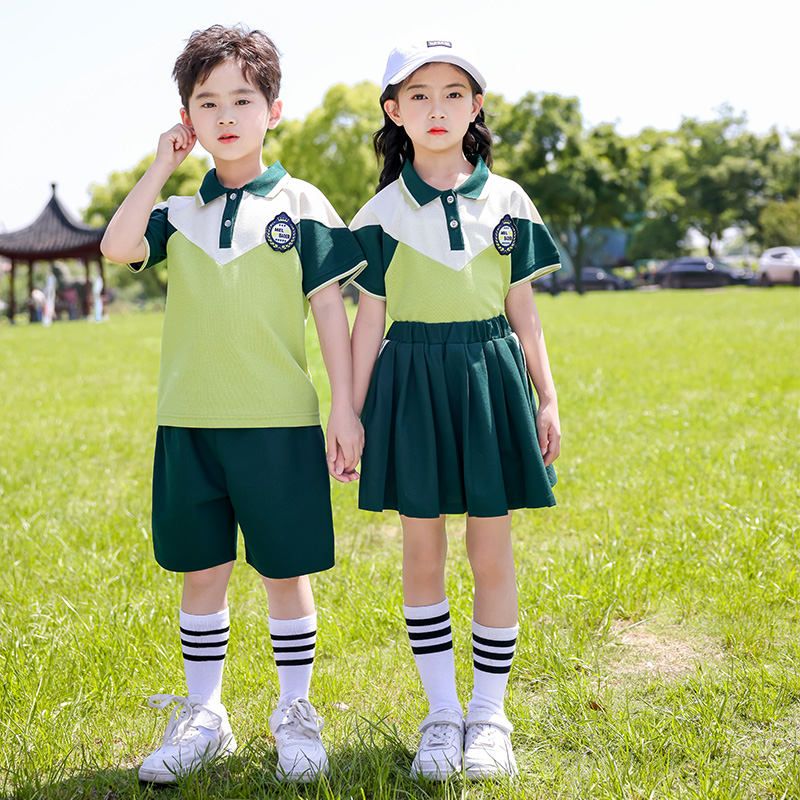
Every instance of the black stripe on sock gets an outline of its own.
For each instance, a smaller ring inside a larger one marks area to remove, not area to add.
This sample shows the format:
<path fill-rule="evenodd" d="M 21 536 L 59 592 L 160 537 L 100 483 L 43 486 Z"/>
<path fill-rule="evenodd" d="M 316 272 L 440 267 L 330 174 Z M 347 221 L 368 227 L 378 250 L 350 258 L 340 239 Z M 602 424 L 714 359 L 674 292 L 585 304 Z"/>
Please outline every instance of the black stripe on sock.
<path fill-rule="evenodd" d="M 314 657 L 306 659 L 290 660 L 280 660 L 276 659 L 275 662 L 276 666 L 300 666 L 314 664 Z"/>
<path fill-rule="evenodd" d="M 414 655 L 423 655 L 440 652 L 445 652 L 453 649 L 452 639 L 448 641 L 440 644 L 422 647 L 416 647 L 412 645 L 411 649 Z"/>
<path fill-rule="evenodd" d="M 497 653 L 485 651 L 477 648 L 478 647 L 473 647 L 473 654 L 485 658 L 495 660 L 512 660 L 514 657 L 514 652 L 502 653 Z"/>
<path fill-rule="evenodd" d="M 213 655 L 204 656 L 194 655 L 183 653 L 183 657 L 185 660 L 198 662 L 213 661 L 220 661 L 225 659 L 225 655 Z"/>
<path fill-rule="evenodd" d="M 405 618 L 406 625 L 415 627 L 432 625 L 447 621 L 449 622 L 450 618 L 449 612 L 446 613 L 438 617 L 419 619 L 413 619 Z"/>
<path fill-rule="evenodd" d="M 217 642 L 191 642 L 181 639 L 181 643 L 184 647 L 197 648 L 205 648 L 226 647 L 228 643 L 228 639 Z"/>
<path fill-rule="evenodd" d="M 230 631 L 230 626 L 220 629 L 205 631 L 199 631 L 191 630 L 180 627 L 180 631 L 181 633 L 193 636 L 206 636 L 227 633 Z"/>
<path fill-rule="evenodd" d="M 422 632 L 408 631 L 409 640 L 420 640 L 431 639 L 450 634 L 452 634 L 452 629 L 450 625 L 446 627 L 438 630 Z"/>
<path fill-rule="evenodd" d="M 305 652 L 307 651 L 314 650 L 316 644 L 312 643 L 312 644 L 290 647 L 277 647 L 273 646 L 273 653 L 279 653 Z"/>
<path fill-rule="evenodd" d="M 496 647 L 508 647 L 515 646 L 517 641 L 516 637 L 510 640 L 494 640 L 481 637 L 474 633 L 473 634 L 473 641 L 485 646 Z"/>
<path fill-rule="evenodd" d="M 270 633 L 271 640 L 282 641 L 289 641 L 303 639 L 316 636 L 317 631 L 315 630 L 310 632 L 297 634 L 288 634 L 282 635 Z"/>
<path fill-rule="evenodd" d="M 496 674 L 503 674 L 511 672 L 511 664 L 500 666 L 487 665 L 476 661 L 473 662 L 475 669 L 485 672 Z"/>

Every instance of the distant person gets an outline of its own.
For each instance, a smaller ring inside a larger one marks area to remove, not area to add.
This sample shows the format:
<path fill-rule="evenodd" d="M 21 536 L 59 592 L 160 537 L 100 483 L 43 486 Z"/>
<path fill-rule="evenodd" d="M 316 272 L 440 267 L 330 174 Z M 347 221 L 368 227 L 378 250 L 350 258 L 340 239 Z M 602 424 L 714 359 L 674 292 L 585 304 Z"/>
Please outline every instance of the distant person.
<path fill-rule="evenodd" d="M 30 310 L 29 317 L 31 322 L 39 323 L 42 322 L 43 314 L 43 310 L 45 302 L 45 295 L 40 289 L 34 288 L 30 294 L 29 304 Z"/>
<path fill-rule="evenodd" d="M 101 322 L 103 319 L 103 296 L 104 282 L 102 276 L 98 273 L 92 283 L 92 291 L 94 318 L 94 322 Z"/>
<path fill-rule="evenodd" d="M 213 757 L 232 752 L 236 745 L 220 691 L 229 630 L 226 588 L 236 559 L 237 522 L 245 538 L 247 560 L 261 576 L 269 598 L 269 623 L 280 689 L 279 705 L 268 721 L 277 743 L 279 780 L 310 781 L 329 769 L 320 733 L 323 723 L 308 699 L 318 629 L 309 573 L 330 569 L 335 564 L 329 473 L 342 483 L 355 479 L 364 433 L 353 409 L 348 323 L 339 287 L 365 265 L 356 240 L 318 189 L 289 175 L 277 162 L 267 168 L 262 161 L 263 136 L 281 121 L 279 56 L 274 44 L 263 32 L 217 26 L 193 33 L 173 68 L 182 101 L 181 122 L 160 136 L 155 160 L 113 217 L 101 244 L 105 256 L 138 272 L 166 259 L 170 280 L 162 338 L 152 516 L 155 557 L 164 568 L 185 573 L 179 623 L 188 695 L 155 695 L 148 702 L 159 709 L 178 702 L 161 746 L 144 760 L 138 774 L 142 780 L 167 783 Z M 331 408 L 327 431 L 327 460 L 316 393 L 308 374 L 304 338 L 309 304 L 314 317 L 331 386 Z M 195 197 L 172 197 L 152 208 L 165 183 L 198 141 L 215 160 Z"/>
<path fill-rule="evenodd" d="M 57 282 L 55 275 L 52 270 L 47 274 L 44 291 L 45 299 L 42 321 L 45 326 L 49 327 L 55 317 Z"/>
<path fill-rule="evenodd" d="M 403 531 L 403 609 L 412 650 L 429 705 L 411 775 L 443 780 L 462 771 L 471 779 L 517 774 L 504 698 L 518 635 L 518 606 L 511 531 L 512 509 L 555 506 L 553 464 L 561 449 L 557 399 L 530 281 L 559 268 L 559 253 L 531 200 L 517 184 L 490 173 L 492 138 L 483 118 L 484 77 L 464 52 L 438 39 L 391 51 L 382 85 L 383 128 L 375 135 L 375 149 L 384 160 L 377 193 L 350 223 L 367 257 L 368 267 L 355 281 L 362 292 L 353 334 L 354 399 L 366 430 L 358 505 L 364 510 L 399 510 Z M 474 685 L 467 713 L 464 717 L 456 687 L 449 605 L 445 594 L 446 514 L 466 514 L 466 548 L 474 576 L 473 643 Z M 386 311 L 394 322 L 384 338 Z M 531 378 L 540 404 L 537 417 Z"/>

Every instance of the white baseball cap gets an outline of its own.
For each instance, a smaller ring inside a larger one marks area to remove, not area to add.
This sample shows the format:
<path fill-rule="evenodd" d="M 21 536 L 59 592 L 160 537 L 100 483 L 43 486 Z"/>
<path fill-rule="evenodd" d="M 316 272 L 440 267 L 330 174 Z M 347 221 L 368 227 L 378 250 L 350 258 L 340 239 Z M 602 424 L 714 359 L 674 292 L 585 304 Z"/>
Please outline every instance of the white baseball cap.
<path fill-rule="evenodd" d="M 381 87 L 381 94 L 385 91 L 387 87 L 401 82 L 420 67 L 426 64 L 436 62 L 443 62 L 455 65 L 463 69 L 475 79 L 483 92 L 486 88 L 486 80 L 477 68 L 468 60 L 459 54 L 450 41 L 438 39 L 418 43 L 400 46 L 392 50 L 389 56 Z"/>

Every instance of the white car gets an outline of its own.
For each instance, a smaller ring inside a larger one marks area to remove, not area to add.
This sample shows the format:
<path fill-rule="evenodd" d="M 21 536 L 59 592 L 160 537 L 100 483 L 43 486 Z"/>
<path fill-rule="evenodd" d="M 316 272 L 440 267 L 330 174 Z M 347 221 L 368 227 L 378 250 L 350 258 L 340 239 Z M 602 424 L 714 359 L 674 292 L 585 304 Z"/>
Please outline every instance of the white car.
<path fill-rule="evenodd" d="M 796 286 L 800 286 L 800 247 L 784 247 L 771 248 L 764 251 L 759 260 L 759 268 L 758 283 L 763 286 L 771 286 L 777 283 L 786 283 Z"/>

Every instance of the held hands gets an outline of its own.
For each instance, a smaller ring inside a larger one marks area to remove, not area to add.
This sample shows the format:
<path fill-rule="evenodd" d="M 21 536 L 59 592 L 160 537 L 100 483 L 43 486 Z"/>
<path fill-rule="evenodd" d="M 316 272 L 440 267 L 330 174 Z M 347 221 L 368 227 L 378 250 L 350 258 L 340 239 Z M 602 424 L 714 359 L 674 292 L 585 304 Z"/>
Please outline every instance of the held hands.
<path fill-rule="evenodd" d="M 357 479 L 361 476 L 356 470 L 364 446 L 364 432 L 360 421 L 351 408 L 345 409 L 332 409 L 327 428 L 327 446 L 328 468 L 331 475 L 337 480 L 343 483 L 348 483 Z"/>
<path fill-rule="evenodd" d="M 182 123 L 178 123 L 160 136 L 157 149 L 156 160 L 169 167 L 171 171 L 176 169 L 185 159 L 196 143 L 197 139 L 194 129 Z"/>
<path fill-rule="evenodd" d="M 551 465 L 558 457 L 560 453 L 561 433 L 557 404 L 549 402 L 544 402 L 539 407 L 536 421 L 538 440 L 545 466 Z"/>

